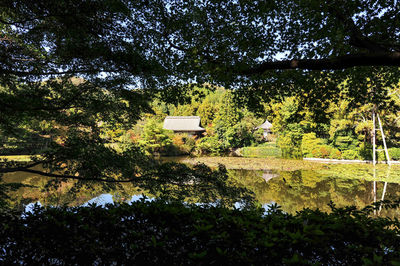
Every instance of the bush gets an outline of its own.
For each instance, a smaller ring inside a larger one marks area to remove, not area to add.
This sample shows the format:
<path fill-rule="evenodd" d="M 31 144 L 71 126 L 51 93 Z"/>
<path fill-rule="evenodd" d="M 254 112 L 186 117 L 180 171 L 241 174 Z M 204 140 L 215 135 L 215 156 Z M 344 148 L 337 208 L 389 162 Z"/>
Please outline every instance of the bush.
<path fill-rule="evenodd" d="M 147 121 L 143 128 L 143 133 L 140 140 L 138 142 L 143 148 L 147 153 L 154 154 L 160 154 L 167 153 L 173 149 L 172 142 L 170 135 L 172 135 L 172 131 L 164 130 L 162 124 L 153 119 Z"/>
<path fill-rule="evenodd" d="M 372 148 L 372 144 L 368 143 L 361 143 L 358 149 L 358 152 L 361 158 L 365 160 L 372 160 L 372 153 L 373 155 Z"/>
<path fill-rule="evenodd" d="M 329 158 L 332 159 L 340 159 L 342 158 L 342 154 L 341 151 L 337 150 L 339 149 L 333 148 L 332 147 L 331 152 Z"/>
<path fill-rule="evenodd" d="M 346 150 L 342 152 L 342 159 L 352 160 L 359 159 L 359 156 L 358 151 L 354 150 Z"/>
<path fill-rule="evenodd" d="M 266 216 L 263 209 L 250 209 L 242 210 L 219 207 L 189 205 L 180 203 L 144 200 L 130 204 L 108 205 L 104 208 L 95 206 L 68 208 L 53 208 L 45 209 L 38 206 L 30 213 L 15 215 L 0 213 L 0 260 L 3 265 L 25 264 L 30 265 L 129 265 L 133 264 L 142 265 L 206 265 L 210 264 L 223 265 L 312 265 L 394 265 L 399 261 L 400 251 L 399 221 L 388 218 L 371 218 L 372 207 L 360 211 L 353 208 L 336 208 L 332 206 L 332 212 L 326 213 L 316 210 L 305 209 L 293 215 L 282 212 L 276 205 L 271 206 Z"/>
<path fill-rule="evenodd" d="M 321 145 L 316 148 L 312 150 L 312 154 L 314 158 L 329 158 L 333 148 L 331 146 L 327 145 Z"/>
<path fill-rule="evenodd" d="M 296 159 L 302 158 L 301 144 L 302 140 L 303 132 L 301 128 L 294 126 L 293 127 L 293 128 L 283 132 L 279 136 L 278 141 L 277 143 L 282 152 L 282 157 L 287 158 L 298 158 Z"/>
<path fill-rule="evenodd" d="M 400 148 L 390 148 L 388 149 L 389 155 L 391 160 L 400 160 Z"/>
<path fill-rule="evenodd" d="M 333 145 L 337 148 L 341 150 L 347 150 L 356 149 L 357 145 L 358 147 L 359 142 L 355 136 L 336 136 L 333 141 Z"/>
<path fill-rule="evenodd" d="M 378 161 L 387 161 L 386 155 L 384 150 L 383 147 L 384 146 L 379 146 L 376 148 L 380 150 L 381 151 L 376 151 L 376 157 Z"/>
<path fill-rule="evenodd" d="M 373 158 L 373 149 L 372 144 L 368 143 L 363 143 L 359 146 L 358 150 L 360 157 L 364 160 L 372 160 Z M 375 155 L 376 153 L 376 160 L 380 161 L 384 161 L 386 160 L 386 156 L 382 146 L 377 146 L 376 149 L 377 149 Z M 377 151 L 380 150 L 382 151 Z"/>
<path fill-rule="evenodd" d="M 196 136 L 190 136 L 187 134 L 175 134 L 172 139 L 172 141 L 174 145 L 178 150 L 180 154 L 189 154 L 194 151 L 196 143 Z"/>
<path fill-rule="evenodd" d="M 304 157 L 313 157 L 313 155 L 312 151 L 317 147 L 323 144 L 323 140 L 319 138 L 317 138 L 315 133 L 306 133 L 308 134 L 304 134 L 302 138 L 302 142 L 301 146 L 302 152 Z"/>
<path fill-rule="evenodd" d="M 217 136 L 212 136 L 214 137 L 205 137 L 199 140 L 196 146 L 196 151 L 201 154 L 205 154 L 218 155 L 224 150 L 223 147 L 222 143 L 219 140 Z"/>

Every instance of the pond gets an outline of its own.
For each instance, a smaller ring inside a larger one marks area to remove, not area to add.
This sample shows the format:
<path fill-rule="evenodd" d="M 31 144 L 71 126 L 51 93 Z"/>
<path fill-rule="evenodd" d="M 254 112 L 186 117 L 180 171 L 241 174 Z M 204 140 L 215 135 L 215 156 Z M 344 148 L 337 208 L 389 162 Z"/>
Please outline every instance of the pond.
<path fill-rule="evenodd" d="M 229 176 L 237 182 L 253 191 L 258 201 L 264 205 L 276 203 L 286 212 L 293 213 L 304 208 L 319 209 L 326 211 L 330 210 L 328 204 L 331 200 L 338 206 L 354 205 L 360 208 L 382 199 L 398 199 L 400 195 L 400 166 L 377 165 L 375 168 L 368 164 L 327 164 L 297 160 L 290 160 L 271 158 L 266 159 L 225 157 L 205 157 L 197 158 L 180 157 L 176 158 L 165 158 L 164 160 L 180 161 L 187 164 L 204 163 L 212 167 L 217 166 L 220 162 L 227 167 Z M 121 184 L 114 186 L 107 184 L 86 183 L 77 185 L 75 181 L 49 183 L 49 178 L 38 176 L 34 174 L 15 172 L 3 176 L 3 183 L 21 183 L 25 186 L 9 192 L 8 202 L 13 208 L 24 209 L 28 204 L 38 202 L 43 205 L 59 206 L 63 205 L 76 206 L 94 202 L 99 203 L 118 202 L 136 200 L 143 193 L 131 184 Z M 400 217 L 400 212 L 396 210 L 387 211 L 382 209 L 377 215 L 393 216 Z"/>

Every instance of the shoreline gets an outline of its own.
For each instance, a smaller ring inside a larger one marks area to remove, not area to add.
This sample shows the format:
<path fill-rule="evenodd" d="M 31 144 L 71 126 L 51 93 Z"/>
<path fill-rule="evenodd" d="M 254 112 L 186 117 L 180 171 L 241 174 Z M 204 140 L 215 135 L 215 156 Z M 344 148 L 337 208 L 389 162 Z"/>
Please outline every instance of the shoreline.
<path fill-rule="evenodd" d="M 332 159 L 314 158 L 303 158 L 303 160 L 308 161 L 324 163 L 332 163 L 351 164 L 357 164 L 355 163 L 361 164 L 365 163 L 366 164 L 371 164 L 374 162 L 371 160 L 356 160 L 338 159 Z M 390 161 L 390 164 L 393 164 L 400 165 L 400 161 Z M 378 161 L 375 163 L 380 164 L 388 164 L 388 162 L 386 161 Z"/>

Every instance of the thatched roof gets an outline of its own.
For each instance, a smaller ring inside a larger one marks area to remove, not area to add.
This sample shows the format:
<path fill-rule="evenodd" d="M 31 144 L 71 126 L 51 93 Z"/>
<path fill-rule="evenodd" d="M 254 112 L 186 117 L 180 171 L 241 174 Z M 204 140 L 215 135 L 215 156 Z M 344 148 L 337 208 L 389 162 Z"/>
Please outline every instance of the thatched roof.
<path fill-rule="evenodd" d="M 163 128 L 166 129 L 176 131 L 186 131 L 191 132 L 195 131 L 200 132 L 205 130 L 204 128 L 200 127 L 200 117 L 198 116 L 167 116 L 164 121 L 164 125 Z"/>
<path fill-rule="evenodd" d="M 270 129 L 272 128 L 272 124 L 266 119 L 264 123 L 261 125 L 255 128 L 258 129 L 260 128 L 265 130 Z"/>

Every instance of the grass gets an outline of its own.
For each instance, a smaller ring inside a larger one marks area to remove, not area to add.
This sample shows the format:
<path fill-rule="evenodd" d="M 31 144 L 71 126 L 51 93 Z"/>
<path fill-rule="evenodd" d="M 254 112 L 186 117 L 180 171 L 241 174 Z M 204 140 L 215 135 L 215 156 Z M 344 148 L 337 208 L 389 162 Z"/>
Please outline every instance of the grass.
<path fill-rule="evenodd" d="M 241 152 L 242 152 L 243 157 L 256 158 L 275 157 L 281 157 L 281 150 L 275 146 L 271 146 L 251 147 L 244 147 Z"/>
<path fill-rule="evenodd" d="M 380 181 L 392 183 L 400 183 L 400 165 L 393 165 L 390 167 L 384 164 L 380 164 L 376 166 L 374 175 L 374 168 L 372 164 L 365 164 L 360 163 L 356 164 L 342 164 L 324 163 L 307 161 L 290 159 L 270 158 L 254 158 L 232 157 L 208 157 L 192 158 L 185 157 L 178 159 L 179 162 L 189 164 L 203 163 L 211 167 L 217 167 L 219 163 L 225 165 L 227 169 L 260 170 L 292 171 L 303 170 L 309 170 L 313 171 L 320 176 L 326 176 L 345 179 L 360 179 L 370 181 Z"/>
<path fill-rule="evenodd" d="M 190 158 L 186 157 L 178 161 L 182 163 L 194 164 L 199 163 L 203 163 L 211 167 L 215 167 L 221 164 L 225 165 L 227 169 L 234 169 L 257 170 L 275 170 L 284 171 L 307 170 L 315 170 L 321 168 L 321 164 L 316 163 L 307 161 L 291 159 L 272 158 L 255 158 L 233 157 L 208 157 Z"/>
<path fill-rule="evenodd" d="M 33 155 L 3 155 L 5 156 L 0 156 L 0 160 L 14 161 L 25 162 L 31 161 L 31 156 Z"/>

